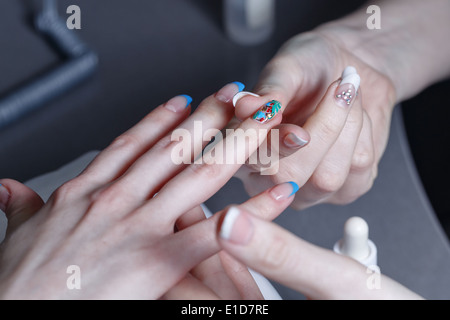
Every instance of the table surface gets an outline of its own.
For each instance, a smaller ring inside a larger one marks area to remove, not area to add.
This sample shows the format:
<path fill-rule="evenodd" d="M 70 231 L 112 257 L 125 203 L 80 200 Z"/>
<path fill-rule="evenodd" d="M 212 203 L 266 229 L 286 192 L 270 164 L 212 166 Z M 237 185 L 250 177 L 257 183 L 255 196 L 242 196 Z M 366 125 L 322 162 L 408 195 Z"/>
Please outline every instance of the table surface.
<path fill-rule="evenodd" d="M 283 43 L 291 36 L 338 17 L 356 8 L 363 1 L 347 1 L 338 5 L 333 1 L 277 1 L 277 26 L 275 34 L 267 43 L 254 47 L 243 47 L 232 42 L 223 34 L 221 12 L 218 2 L 194 0 L 110 0 L 106 1 L 60 0 L 60 14 L 64 14 L 66 6 L 79 4 L 82 14 L 82 30 L 76 31 L 100 56 L 100 68 L 95 76 L 65 95 L 0 132 L 0 176 L 24 181 L 58 168 L 89 151 L 102 149 L 116 136 L 130 127 L 157 105 L 175 95 L 183 93 L 190 94 L 196 103 L 228 82 L 239 80 L 251 88 L 255 83 L 261 69 Z M 346 206 L 322 205 L 300 212 L 289 209 L 277 219 L 278 223 L 312 243 L 329 248 L 340 238 L 343 225 L 348 216 L 358 215 L 366 219 L 370 227 L 370 238 L 378 245 L 380 270 L 428 299 L 450 299 L 450 252 L 448 244 L 424 194 L 409 153 L 407 141 L 405 137 L 400 109 L 396 110 L 392 127 L 392 132 L 386 152 L 380 164 L 379 176 L 372 190 L 353 204 Z M 0 64 L 0 93 L 8 92 L 31 77 L 46 71 L 60 63 L 60 58 L 30 27 L 30 15 L 39 2 L 6 0 L 0 2 L 2 57 Z M 240 203 L 247 197 L 240 183 L 234 178 L 215 196 L 206 203 L 213 212 L 231 203 Z M 300 294 L 281 286 L 275 285 L 285 299 L 303 298 Z"/>

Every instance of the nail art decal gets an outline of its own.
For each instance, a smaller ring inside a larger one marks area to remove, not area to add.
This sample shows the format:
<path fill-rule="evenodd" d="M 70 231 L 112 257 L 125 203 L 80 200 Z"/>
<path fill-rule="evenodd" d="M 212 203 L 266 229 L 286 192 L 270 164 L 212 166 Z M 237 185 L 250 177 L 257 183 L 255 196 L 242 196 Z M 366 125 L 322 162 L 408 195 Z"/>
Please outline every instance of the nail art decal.
<path fill-rule="evenodd" d="M 261 107 L 251 118 L 260 123 L 265 123 L 273 118 L 281 109 L 281 103 L 275 100 L 272 100 Z"/>

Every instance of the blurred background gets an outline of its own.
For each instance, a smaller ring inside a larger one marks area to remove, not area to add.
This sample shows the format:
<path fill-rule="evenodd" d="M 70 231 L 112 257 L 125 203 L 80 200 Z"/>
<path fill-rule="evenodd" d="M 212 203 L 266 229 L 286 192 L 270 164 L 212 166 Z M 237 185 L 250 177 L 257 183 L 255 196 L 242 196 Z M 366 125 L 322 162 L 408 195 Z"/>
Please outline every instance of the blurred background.
<path fill-rule="evenodd" d="M 251 90 L 261 70 L 282 44 L 292 36 L 353 11 L 366 1 L 353 0 L 336 2 L 331 0 L 306 1 L 276 0 L 275 32 L 264 43 L 245 47 L 229 39 L 224 31 L 222 1 L 200 0 L 96 0 L 58 0 L 58 12 L 64 22 L 69 16 L 65 9 L 70 5 L 78 5 L 81 9 L 81 30 L 72 30 L 99 58 L 97 70 L 74 88 L 0 130 L 0 177 L 25 181 L 58 168 L 89 151 L 103 149 L 118 135 L 133 125 L 155 107 L 175 95 L 187 93 L 194 98 L 193 106 L 228 82 L 241 81 Z M 450 81 L 444 81 L 431 87 L 412 99 L 402 104 L 403 117 L 409 144 L 422 183 L 432 206 L 446 232 L 450 235 L 450 168 L 450 131 L 447 123 L 450 118 L 449 97 Z M 33 18 L 42 8 L 41 0 L 0 0 L 0 100 L 31 81 L 61 66 L 69 59 L 58 51 L 35 30 Z"/>

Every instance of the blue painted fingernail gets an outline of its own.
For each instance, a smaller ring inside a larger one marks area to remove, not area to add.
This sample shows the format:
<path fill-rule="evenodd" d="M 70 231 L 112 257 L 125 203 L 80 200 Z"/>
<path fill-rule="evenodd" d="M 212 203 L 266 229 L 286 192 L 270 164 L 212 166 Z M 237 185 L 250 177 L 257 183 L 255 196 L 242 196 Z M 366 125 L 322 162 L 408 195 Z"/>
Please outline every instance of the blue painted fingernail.
<path fill-rule="evenodd" d="M 289 183 L 289 185 L 290 183 L 293 189 L 292 193 L 288 196 L 290 196 L 294 195 L 299 189 L 299 188 L 298 184 L 292 181 L 291 181 L 287 183 Z"/>
<path fill-rule="evenodd" d="M 234 81 L 236 82 L 231 82 L 237 85 L 239 90 L 239 92 L 241 92 L 245 89 L 245 85 L 242 83 L 238 81 Z"/>
<path fill-rule="evenodd" d="M 193 100 L 192 97 L 188 96 L 190 95 L 183 94 L 181 95 L 179 96 L 181 96 L 185 98 L 186 98 L 187 102 L 185 108 L 186 108 L 191 104 Z"/>

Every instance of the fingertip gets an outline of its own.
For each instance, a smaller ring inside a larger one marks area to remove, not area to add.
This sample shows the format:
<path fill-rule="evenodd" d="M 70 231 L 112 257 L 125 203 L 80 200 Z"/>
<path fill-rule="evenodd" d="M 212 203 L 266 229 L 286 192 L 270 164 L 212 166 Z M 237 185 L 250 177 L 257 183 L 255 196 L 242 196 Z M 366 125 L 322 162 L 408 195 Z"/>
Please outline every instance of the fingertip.
<path fill-rule="evenodd" d="M 252 237 L 253 233 L 253 225 L 250 217 L 240 208 L 236 206 L 231 206 L 223 215 L 219 227 L 219 236 L 223 241 L 228 242 L 239 245 L 245 245 L 249 243 Z"/>
<path fill-rule="evenodd" d="M 291 149 L 298 149 L 303 147 L 307 145 L 308 144 L 310 139 L 309 134 L 303 134 L 301 135 L 297 133 L 291 132 L 284 136 L 283 142 L 285 146 Z"/>
<path fill-rule="evenodd" d="M 8 179 L 0 180 L 0 207 L 5 214 L 9 221 L 8 228 L 12 226 L 18 227 L 17 225 L 29 218 L 32 214 L 40 209 L 44 204 L 42 198 L 34 191 L 25 185 L 17 181 Z"/>

